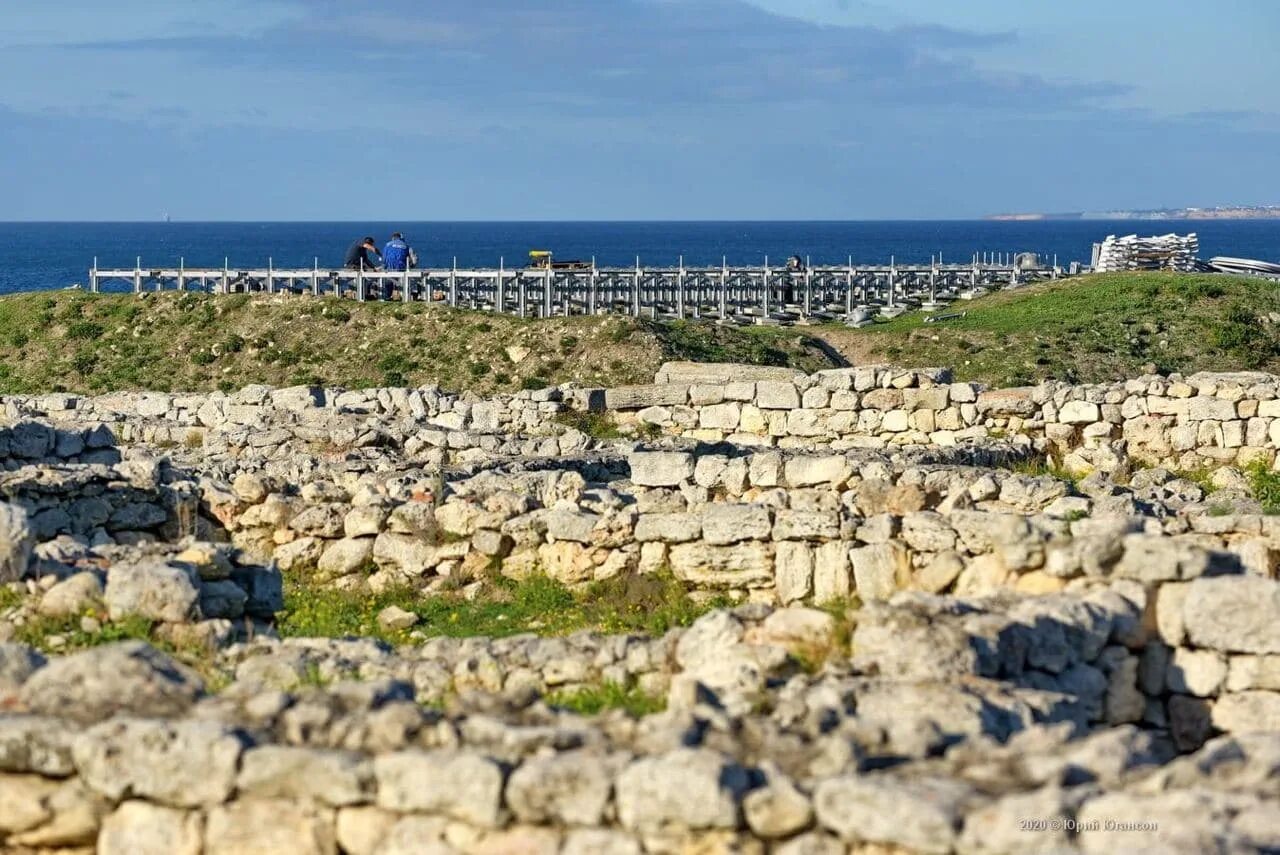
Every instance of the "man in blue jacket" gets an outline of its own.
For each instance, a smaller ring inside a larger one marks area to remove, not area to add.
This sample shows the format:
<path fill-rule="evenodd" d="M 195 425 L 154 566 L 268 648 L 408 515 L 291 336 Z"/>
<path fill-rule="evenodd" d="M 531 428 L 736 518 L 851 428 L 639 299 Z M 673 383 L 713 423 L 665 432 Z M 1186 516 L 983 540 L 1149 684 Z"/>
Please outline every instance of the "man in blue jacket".
<path fill-rule="evenodd" d="M 404 271 L 416 266 L 416 256 L 403 237 L 401 233 L 395 231 L 383 249 L 382 256 L 385 271 Z M 389 299 L 390 293 L 389 285 L 384 294 L 384 299 Z"/>

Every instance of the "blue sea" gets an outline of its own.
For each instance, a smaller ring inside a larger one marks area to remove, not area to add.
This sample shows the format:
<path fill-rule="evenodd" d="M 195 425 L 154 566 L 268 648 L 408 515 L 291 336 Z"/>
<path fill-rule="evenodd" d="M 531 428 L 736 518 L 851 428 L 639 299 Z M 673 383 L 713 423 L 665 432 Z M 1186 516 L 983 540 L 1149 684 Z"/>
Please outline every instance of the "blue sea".
<path fill-rule="evenodd" d="M 1090 262 L 1092 245 L 1109 234 L 1199 233 L 1202 258 L 1224 255 L 1280 261 L 1280 223 L 1280 219 L 1231 221 L 1028 221 L 702 222 L 460 222 L 384 223 L 296 222 L 268 223 L 0 223 L 0 293 L 60 288 L 87 281 L 87 272 L 96 257 L 100 267 L 132 267 L 140 255 L 144 269 L 176 266 L 181 258 L 188 267 L 220 267 L 226 259 L 232 268 L 261 267 L 270 259 L 278 267 L 340 266 L 346 246 L 359 236 L 374 235 L 381 244 L 394 230 L 403 232 L 427 267 L 472 266 L 523 265 L 530 249 L 550 249 L 560 258 L 595 259 L 600 266 L 630 266 L 638 259 L 646 266 L 674 266 L 682 256 L 686 265 L 741 265 L 782 262 L 792 254 L 808 257 L 813 265 L 854 263 L 927 262 L 939 253 L 944 261 L 967 261 L 975 252 L 1002 253 L 1032 251 L 1065 266 L 1071 261 Z"/>

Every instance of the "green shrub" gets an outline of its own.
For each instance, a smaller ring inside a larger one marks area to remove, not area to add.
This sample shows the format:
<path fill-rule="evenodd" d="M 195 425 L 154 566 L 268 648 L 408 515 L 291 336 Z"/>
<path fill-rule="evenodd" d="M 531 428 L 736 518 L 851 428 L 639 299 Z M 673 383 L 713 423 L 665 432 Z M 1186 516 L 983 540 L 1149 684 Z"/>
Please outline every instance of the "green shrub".
<path fill-rule="evenodd" d="M 1262 461 L 1256 461 L 1247 467 L 1246 474 L 1249 480 L 1252 495 L 1261 505 L 1265 514 L 1275 514 L 1280 513 L 1280 472 L 1274 471 Z"/>
<path fill-rule="evenodd" d="M 102 325 L 91 321 L 77 321 L 68 325 L 66 333 L 68 338 L 79 340 L 94 340 L 101 337 L 105 331 Z"/>
<path fill-rule="evenodd" d="M 196 365 L 209 365 L 215 361 L 215 356 L 211 351 L 205 350 L 197 350 L 192 353 L 189 360 Z"/>
<path fill-rule="evenodd" d="M 91 351 L 83 350 L 74 354 L 71 361 L 72 368 L 79 374 L 83 376 L 92 373 L 97 363 L 96 357 Z"/>

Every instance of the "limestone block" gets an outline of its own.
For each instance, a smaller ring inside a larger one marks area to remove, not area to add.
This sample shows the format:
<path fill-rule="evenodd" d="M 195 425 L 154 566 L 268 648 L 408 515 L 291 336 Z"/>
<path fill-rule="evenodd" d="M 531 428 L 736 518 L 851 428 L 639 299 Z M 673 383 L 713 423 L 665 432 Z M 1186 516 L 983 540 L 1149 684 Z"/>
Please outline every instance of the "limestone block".
<path fill-rule="evenodd" d="M 234 791 L 238 762 L 244 747 L 242 736 L 220 723 L 198 719 L 174 721 L 116 718 L 79 733 L 73 745 L 75 764 L 83 781 L 94 790 L 113 800 L 131 795 L 178 807 L 194 807 L 221 803 Z"/>
<path fill-rule="evenodd" d="M 209 814 L 205 830 L 204 855 L 250 855 L 262 852 L 287 852 L 299 855 L 332 855 L 337 849 L 334 812 L 305 803 L 284 799 L 241 799 L 216 807 Z"/>
<path fill-rule="evenodd" d="M 968 785 L 944 778 L 896 779 L 885 776 L 844 776 L 821 781 L 814 792 L 814 805 L 819 825 L 833 831 L 844 841 L 879 844 L 878 851 L 895 852 L 948 853 L 954 850 L 964 803 L 969 794 Z"/>
<path fill-rule="evenodd" d="M 780 509 L 775 512 L 775 521 L 772 534 L 774 540 L 830 540 L 840 537 L 840 522 L 839 515 L 833 511 L 800 510 Z"/>
<path fill-rule="evenodd" d="M 852 471 L 849 460 L 843 455 L 827 455 L 823 456 L 806 456 L 792 457 L 786 461 L 784 473 L 787 485 L 794 487 L 805 487 L 829 484 L 839 486 L 847 481 Z M 757 483 L 753 477 L 753 483 Z"/>
<path fill-rule="evenodd" d="M 1191 421 L 1212 420 L 1219 421 L 1232 420 L 1238 417 L 1235 402 L 1215 397 L 1201 395 L 1188 399 L 1187 404 L 1187 416 Z"/>
<path fill-rule="evenodd" d="M 0 502 L 0 584 L 19 580 L 26 572 L 30 563 L 34 544 L 34 535 L 26 511 L 15 505 L 5 502 Z"/>
<path fill-rule="evenodd" d="M 904 410 L 890 410 L 884 414 L 881 424 L 881 431 L 889 433 L 899 433 L 904 432 L 910 429 L 910 414 Z"/>
<path fill-rule="evenodd" d="M 785 605 L 803 600 L 812 593 L 814 561 L 812 548 L 805 543 L 792 541 L 785 541 L 776 544 L 775 567 L 775 575 L 778 600 Z"/>
<path fill-rule="evenodd" d="M 1205 697 L 1216 695 L 1225 682 L 1227 674 L 1227 661 L 1225 655 L 1212 651 L 1179 648 L 1174 651 L 1166 672 L 1166 686 L 1169 692 Z"/>
<path fill-rule="evenodd" d="M 827 407 L 830 399 L 830 391 L 822 385 L 818 385 L 805 390 L 801 397 L 801 406 L 808 409 L 819 409 Z"/>
<path fill-rule="evenodd" d="M 1211 716 L 1214 728 L 1230 733 L 1246 733 L 1250 732 L 1273 733 L 1280 730 L 1280 692 L 1255 690 L 1225 694 L 1213 703 Z"/>
<path fill-rule="evenodd" d="M 739 426 L 743 409 L 738 402 L 729 402 L 704 406 L 699 411 L 699 426 L 704 428 L 735 431 Z"/>
<path fill-rule="evenodd" d="M 669 546 L 668 559 L 674 575 L 683 581 L 721 588 L 746 587 L 768 587 L 774 582 L 772 545 L 755 541 L 726 546 L 716 546 L 698 542 Z"/>
<path fill-rule="evenodd" d="M 703 508 L 702 521 L 702 531 L 704 540 L 711 545 L 727 545 L 746 540 L 763 540 L 769 537 L 772 525 L 769 509 L 761 504 L 732 504 L 712 503 Z"/>
<path fill-rule="evenodd" d="M 707 748 L 682 748 L 663 755 L 651 756 L 636 760 L 617 777 L 615 789 L 619 821 L 627 829 L 657 832 L 671 825 L 688 829 L 735 828 L 738 822 L 739 801 L 750 785 L 746 771 L 717 752 Z"/>
<path fill-rule="evenodd" d="M 944 551 L 937 554 L 926 564 L 915 573 L 913 580 L 915 588 L 931 593 L 942 593 L 955 581 L 965 567 L 962 557 L 954 551 Z"/>
<path fill-rule="evenodd" d="M 655 514 L 642 514 L 637 518 L 635 528 L 635 539 L 640 542 L 659 541 L 671 543 L 681 543 L 695 540 L 700 537 L 702 528 L 701 516 L 689 513 L 659 513 Z"/>
<path fill-rule="evenodd" d="M 314 800 L 330 806 L 352 805 L 367 801 L 372 794 L 372 769 L 365 757 L 357 752 L 282 745 L 264 745 L 244 752 L 236 786 L 240 793 L 256 797 Z"/>
<path fill-rule="evenodd" d="M 1182 612 L 1188 640 L 1195 646 L 1226 652 L 1268 654 L 1280 653 L 1280 581 L 1249 575 L 1203 577 L 1191 582 L 1184 599 Z"/>
<path fill-rule="evenodd" d="M 726 398 L 724 386 L 717 384 L 694 384 L 689 387 L 689 404 L 696 407 L 703 407 L 722 403 Z"/>
<path fill-rule="evenodd" d="M 130 563 L 116 563 L 109 569 L 103 599 L 112 620 L 119 620 L 128 616 L 136 616 L 158 621 L 177 623 L 199 617 L 199 581 L 193 569 L 186 565 L 171 564 L 155 559 Z"/>
<path fill-rule="evenodd" d="M 957 535 L 941 514 L 933 511 L 913 511 L 902 516 L 901 525 L 902 538 L 912 549 L 927 552 L 951 551 L 956 545 Z"/>
<path fill-rule="evenodd" d="M 801 403 L 799 390 L 794 383 L 787 381 L 759 381 L 756 385 L 755 405 L 763 410 L 786 410 L 800 407 Z"/>
<path fill-rule="evenodd" d="M 374 758 L 373 768 L 377 783 L 377 802 L 379 806 L 394 811 L 438 813 L 481 827 L 497 827 L 501 820 L 503 773 L 500 767 L 488 758 L 472 752 L 447 749 L 428 750 L 407 750 L 383 754 Z"/>
<path fill-rule="evenodd" d="M 893 541 L 849 550 L 849 556 L 858 596 L 864 602 L 869 602 L 888 599 L 898 590 L 906 588 L 910 577 L 910 563 L 908 550 L 899 543 Z"/>
<path fill-rule="evenodd" d="M 605 391 L 605 403 L 608 410 L 639 410 L 652 406 L 664 406 L 683 405 L 688 401 L 689 389 L 688 385 L 672 384 L 647 384 L 612 388 Z"/>
<path fill-rule="evenodd" d="M 1225 688 L 1226 692 L 1238 692 L 1252 690 L 1280 691 L 1280 655 L 1266 655 L 1260 656 L 1242 655 L 1230 657 Z"/>
<path fill-rule="evenodd" d="M 317 570 L 329 578 L 337 578 L 367 568 L 373 559 L 375 538 L 369 537 L 360 537 L 329 541 L 316 564 Z"/>
<path fill-rule="evenodd" d="M 847 598 L 851 590 L 851 581 L 849 555 L 849 543 L 842 541 L 834 541 L 817 546 L 814 551 L 814 602 L 821 604 Z"/>
<path fill-rule="evenodd" d="M 97 840 L 97 852 L 101 855 L 202 855 L 202 821 L 198 813 L 155 805 L 139 800 L 131 800 L 123 803 L 105 819 Z"/>
<path fill-rule="evenodd" d="M 682 452 L 660 451 L 637 451 L 628 456 L 632 482 L 638 486 L 664 487 L 669 486 L 676 486 L 691 479 L 694 473 L 694 459 L 692 454 Z"/>
<path fill-rule="evenodd" d="M 861 404 L 863 408 L 881 411 L 887 411 L 902 408 L 903 394 L 900 390 L 881 388 L 866 392 L 862 397 Z"/>

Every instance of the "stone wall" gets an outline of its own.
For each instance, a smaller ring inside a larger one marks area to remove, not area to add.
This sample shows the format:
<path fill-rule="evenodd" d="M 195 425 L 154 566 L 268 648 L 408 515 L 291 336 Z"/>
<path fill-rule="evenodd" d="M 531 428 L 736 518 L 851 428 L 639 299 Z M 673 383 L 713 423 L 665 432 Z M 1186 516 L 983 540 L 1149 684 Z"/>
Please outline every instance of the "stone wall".
<path fill-rule="evenodd" d="M 389 442 L 417 454 L 433 448 L 446 451 L 436 459 L 480 459 L 489 454 L 525 455 L 582 450 L 598 444 L 560 422 L 565 410 L 608 412 L 626 431 L 648 424 L 668 435 L 747 446 L 878 448 L 917 444 L 942 446 L 1020 434 L 1055 452 L 1073 472 L 1115 468 L 1118 451 L 1146 464 L 1188 470 L 1217 465 L 1274 461 L 1280 425 L 1280 377 L 1253 372 L 1152 376 L 1109 384 L 1079 385 L 1051 382 L 1034 387 L 995 389 L 951 381 L 949 370 L 872 366 L 824 371 L 809 375 L 783 369 L 674 363 L 663 367 L 654 384 L 605 390 L 563 387 L 482 398 L 444 393 L 433 388 L 348 391 L 300 387 L 274 390 L 255 385 L 236 392 L 187 395 L 128 393 L 88 398 L 68 395 L 10 396 L 1 399 L 9 419 L 37 416 L 60 422 L 112 423 L 123 442 L 200 443 L 211 429 L 225 441 L 272 449 L 291 439 L 346 447 Z"/>
<path fill-rule="evenodd" d="M 861 610 L 852 639 L 854 655 L 810 674 L 802 658 L 838 644 L 837 622 L 823 611 L 752 606 L 716 611 L 658 640 L 583 634 L 567 639 L 442 639 L 393 651 L 366 641 L 260 639 L 225 653 L 235 679 L 212 696 L 194 673 L 140 642 L 112 645 L 46 661 L 19 645 L 0 645 L 0 844 L 12 852 L 195 853 L 607 853 L 714 851 L 842 853 L 876 845 L 910 853 L 1185 851 L 1265 852 L 1276 843 L 1274 762 L 1280 747 L 1275 692 L 1239 689 L 1242 673 L 1256 681 L 1280 651 L 1280 583 L 1240 575 L 1195 579 L 1177 612 L 1189 645 L 1167 659 L 1159 695 L 1143 695 L 1157 661 L 1142 641 L 1146 610 L 1125 584 L 1090 594 L 961 599 L 912 594 Z M 584 719 L 542 703 L 545 692 L 629 675 L 667 697 L 667 711 L 634 719 L 620 712 Z M 1135 728 L 1151 708 L 1168 705 L 1174 737 L 1183 743 L 1202 718 L 1230 732 L 1178 761 L 1158 731 Z M 1214 700 L 1200 696 L 1211 679 L 1192 657 L 1248 648 L 1249 663 L 1226 669 L 1238 687 Z"/>

